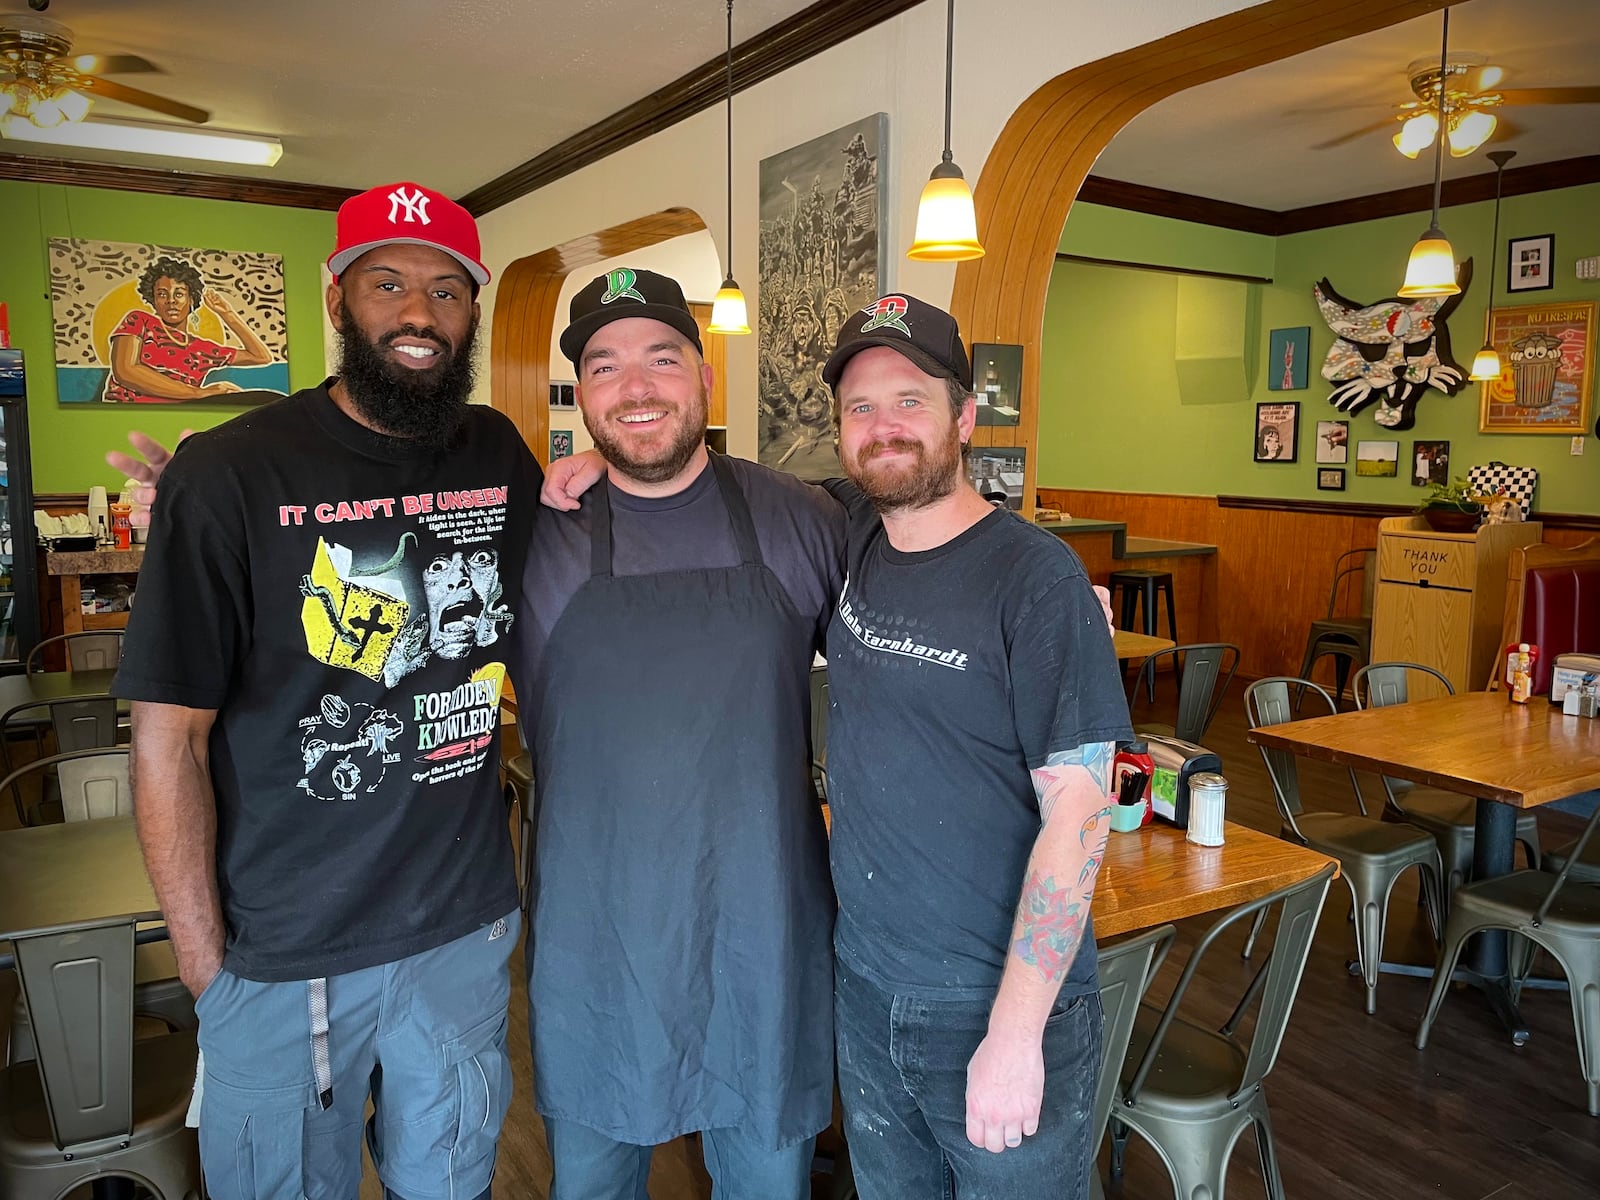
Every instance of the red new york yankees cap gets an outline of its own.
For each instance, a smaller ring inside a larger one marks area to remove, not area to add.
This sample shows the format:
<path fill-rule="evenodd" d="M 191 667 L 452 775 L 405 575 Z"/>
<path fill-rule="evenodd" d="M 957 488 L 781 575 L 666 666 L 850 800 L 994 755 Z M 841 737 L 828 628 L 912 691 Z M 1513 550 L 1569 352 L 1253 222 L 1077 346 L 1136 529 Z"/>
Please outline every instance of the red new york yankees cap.
<path fill-rule="evenodd" d="M 489 283 L 490 273 L 482 264 L 479 234 L 474 219 L 466 210 L 446 196 L 410 181 L 372 188 L 344 202 L 337 213 L 336 246 L 326 265 L 337 279 L 356 258 L 377 247 L 399 243 L 431 246 L 459 260 L 479 286 Z"/>
<path fill-rule="evenodd" d="M 835 345 L 822 370 L 823 381 L 835 392 L 848 360 L 863 350 L 876 346 L 892 348 L 930 376 L 952 379 L 970 390 L 973 371 L 955 319 L 942 309 L 904 293 L 885 295 L 849 317 L 840 328 Z"/>

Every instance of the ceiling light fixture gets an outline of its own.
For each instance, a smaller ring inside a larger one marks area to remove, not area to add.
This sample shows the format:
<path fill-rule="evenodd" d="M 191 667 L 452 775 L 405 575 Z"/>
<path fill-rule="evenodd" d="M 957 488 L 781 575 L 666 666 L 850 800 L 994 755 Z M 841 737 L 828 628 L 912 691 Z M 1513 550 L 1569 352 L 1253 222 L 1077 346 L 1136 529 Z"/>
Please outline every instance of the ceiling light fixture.
<path fill-rule="evenodd" d="M 1484 382 L 1498 379 L 1501 374 L 1501 362 L 1492 342 L 1495 271 L 1491 268 L 1489 302 L 1486 317 L 1486 332 L 1485 343 L 1475 356 L 1469 378 L 1474 381 Z M 1494 264 L 1498 255 L 1498 226 L 1502 191 L 1503 173 L 1506 163 L 1517 154 L 1512 150 L 1489 151 L 1488 157 L 1496 164 L 1496 192 L 1490 262 Z"/>
<path fill-rule="evenodd" d="M 0 118 L 0 136 L 10 139 L 66 147 L 194 159 L 253 166 L 270 167 L 280 161 L 283 145 L 275 138 L 210 130 L 197 130 L 152 123 L 106 119 L 84 120 L 67 119 L 52 128 L 40 128 L 36 112 L 32 118 L 13 114 Z"/>
<path fill-rule="evenodd" d="M 924 261 L 961 261 L 981 257 L 985 252 L 977 236 L 975 207 L 972 193 L 960 169 L 953 161 L 951 141 L 954 0 L 949 0 L 947 14 L 947 36 L 944 149 L 941 162 L 934 168 L 920 198 L 914 241 L 906 253 L 909 259 Z"/>
<path fill-rule="evenodd" d="M 1490 112 L 1470 108 L 1453 115 L 1448 124 L 1447 139 L 1452 157 L 1465 157 L 1479 148 L 1493 135 L 1498 123 L 1498 118 Z"/>
<path fill-rule="evenodd" d="M 1435 164 L 1433 199 L 1430 225 L 1414 246 L 1409 257 L 1405 279 L 1397 294 L 1401 298 L 1420 298 L 1459 294 L 1453 251 L 1438 223 L 1442 184 L 1443 139 L 1435 138 Z M 1447 66 L 1449 9 L 1443 11 L 1443 44 L 1441 54 L 1441 77 L 1445 74 Z M 1439 90 L 1438 123 L 1443 127 L 1445 95 L 1442 85 Z"/>
<path fill-rule="evenodd" d="M 733 185 L 732 124 L 733 84 L 732 51 L 733 41 L 732 24 L 733 0 L 727 0 L 726 79 L 727 130 L 726 137 L 727 167 L 727 272 L 721 287 L 714 298 L 711 317 L 706 332 L 725 335 L 747 335 L 752 332 L 748 322 L 748 310 L 744 296 L 732 273 L 733 245 L 732 241 L 733 219 L 732 189 Z"/>

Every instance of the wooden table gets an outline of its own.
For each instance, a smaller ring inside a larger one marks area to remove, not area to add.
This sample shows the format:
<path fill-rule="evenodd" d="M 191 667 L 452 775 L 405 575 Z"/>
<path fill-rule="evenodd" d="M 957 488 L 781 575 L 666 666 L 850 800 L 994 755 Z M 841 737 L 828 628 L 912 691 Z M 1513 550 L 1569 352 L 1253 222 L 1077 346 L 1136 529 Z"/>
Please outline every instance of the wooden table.
<path fill-rule="evenodd" d="M 1174 641 L 1167 639 L 1124 630 L 1113 630 L 1113 641 L 1118 659 L 1142 658 L 1177 645 Z"/>
<path fill-rule="evenodd" d="M 1600 786 L 1600 720 L 1567 716 L 1540 697 L 1527 704 L 1512 704 L 1504 692 L 1463 694 L 1252 729 L 1247 735 L 1249 742 L 1341 765 L 1369 770 L 1476 798 L 1474 880 L 1508 873 L 1514 866 L 1516 812 Z M 1504 933 L 1489 933 L 1477 938 L 1472 967 L 1463 977 L 1483 989 L 1519 1045 L 1527 1032 L 1509 992 Z"/>
<path fill-rule="evenodd" d="M 1133 833 L 1110 833 L 1093 903 L 1094 928 L 1098 939 L 1114 937 L 1212 911 L 1233 908 L 1314 876 L 1333 860 L 1309 849 L 1231 822 L 1225 824 L 1225 845 L 1206 848 L 1187 842 L 1183 831 L 1156 822 Z"/>

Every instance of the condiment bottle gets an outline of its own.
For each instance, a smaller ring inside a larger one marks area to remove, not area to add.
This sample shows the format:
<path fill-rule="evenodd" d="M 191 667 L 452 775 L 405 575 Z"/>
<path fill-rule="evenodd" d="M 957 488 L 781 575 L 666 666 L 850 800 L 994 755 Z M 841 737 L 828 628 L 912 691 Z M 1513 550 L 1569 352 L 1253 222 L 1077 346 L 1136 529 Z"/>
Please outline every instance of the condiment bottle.
<path fill-rule="evenodd" d="M 1118 798 L 1124 777 L 1134 772 L 1142 772 L 1145 777 L 1144 797 L 1145 809 L 1141 824 L 1148 824 L 1153 815 L 1150 805 L 1150 785 L 1154 775 L 1154 762 L 1144 741 L 1132 741 L 1117 751 L 1113 760 L 1111 797 L 1114 803 Z"/>
<path fill-rule="evenodd" d="M 1527 703 L 1531 697 L 1532 679 L 1533 653 L 1529 643 L 1520 643 L 1515 654 L 1515 660 L 1510 680 L 1511 700 L 1517 703 Z"/>

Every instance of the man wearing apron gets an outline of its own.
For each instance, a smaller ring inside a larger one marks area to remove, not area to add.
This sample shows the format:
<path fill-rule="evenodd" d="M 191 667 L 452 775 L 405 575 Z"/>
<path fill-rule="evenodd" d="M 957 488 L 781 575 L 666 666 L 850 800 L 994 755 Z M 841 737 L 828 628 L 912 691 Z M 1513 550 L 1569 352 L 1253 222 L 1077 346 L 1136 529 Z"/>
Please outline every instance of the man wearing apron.
<path fill-rule="evenodd" d="M 541 511 L 528 558 L 514 672 L 537 777 L 536 871 L 528 950 L 530 1017 L 537 1099 L 554 1165 L 553 1200 L 643 1200 L 653 1145 L 699 1130 L 719 1200 L 798 1200 L 807 1195 L 814 1136 L 830 1122 L 832 1099 L 832 897 L 824 829 L 809 774 L 809 670 L 840 582 L 844 516 L 831 498 L 790 476 L 707 452 L 704 439 L 711 370 L 702 361 L 699 331 L 674 280 L 624 267 L 596 279 L 574 297 L 561 347 L 577 368 L 579 407 L 611 474 L 572 512 Z"/>

